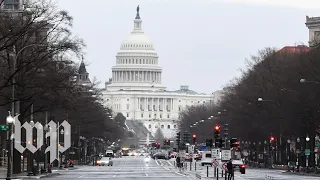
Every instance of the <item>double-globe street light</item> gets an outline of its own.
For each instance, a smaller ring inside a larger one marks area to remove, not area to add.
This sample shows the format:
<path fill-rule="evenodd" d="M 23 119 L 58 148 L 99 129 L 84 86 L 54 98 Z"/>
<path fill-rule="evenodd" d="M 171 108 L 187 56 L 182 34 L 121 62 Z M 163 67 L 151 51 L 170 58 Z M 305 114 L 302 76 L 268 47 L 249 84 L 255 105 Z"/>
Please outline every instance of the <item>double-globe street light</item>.
<path fill-rule="evenodd" d="M 12 116 L 10 111 L 9 110 L 9 114 L 6 120 L 7 123 L 9 127 L 8 140 L 7 138 L 8 144 L 8 149 L 7 154 L 8 152 L 7 159 L 7 167 L 8 165 L 7 174 L 6 180 L 10 180 L 11 178 L 11 161 L 12 163 L 11 150 L 12 146 L 11 145 L 11 138 L 12 130 L 11 125 L 12 125 L 14 121 L 14 117 Z"/>

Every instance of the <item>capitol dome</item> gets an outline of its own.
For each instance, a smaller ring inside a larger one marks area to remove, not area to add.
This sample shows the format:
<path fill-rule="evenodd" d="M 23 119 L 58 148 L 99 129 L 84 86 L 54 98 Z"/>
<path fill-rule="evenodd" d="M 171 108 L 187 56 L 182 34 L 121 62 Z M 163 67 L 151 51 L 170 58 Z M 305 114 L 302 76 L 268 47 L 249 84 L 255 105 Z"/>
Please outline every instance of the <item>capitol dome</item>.
<path fill-rule="evenodd" d="M 108 85 L 107 89 L 111 91 L 116 90 L 153 90 L 151 91 L 160 90 L 164 90 L 167 88 L 161 83 L 162 75 L 162 68 L 158 64 L 158 56 L 154 48 L 154 46 L 150 38 L 144 34 L 141 27 L 142 21 L 139 14 L 139 7 L 137 7 L 137 12 L 136 16 L 134 20 L 134 27 L 130 35 L 125 38 L 122 42 L 119 50 L 116 56 L 116 65 L 112 67 L 112 82 Z"/>
<path fill-rule="evenodd" d="M 120 51 L 125 50 L 125 51 L 128 50 L 130 51 L 134 50 L 138 50 L 153 51 L 155 54 L 155 51 L 153 43 L 150 38 L 146 35 L 143 32 L 141 27 L 142 21 L 140 18 L 138 14 L 135 20 L 134 21 L 134 28 L 130 35 L 125 39 L 123 40 L 121 44 Z"/>

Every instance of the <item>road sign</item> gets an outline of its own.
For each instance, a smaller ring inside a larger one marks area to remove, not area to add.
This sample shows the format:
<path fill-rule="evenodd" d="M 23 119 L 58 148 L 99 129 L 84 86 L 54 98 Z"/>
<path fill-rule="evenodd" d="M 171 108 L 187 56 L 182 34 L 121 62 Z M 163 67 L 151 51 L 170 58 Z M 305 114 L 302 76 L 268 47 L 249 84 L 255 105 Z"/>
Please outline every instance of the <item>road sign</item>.
<path fill-rule="evenodd" d="M 219 149 L 213 149 L 211 150 L 212 156 L 212 158 L 215 159 L 220 159 L 219 153 Z"/>
<path fill-rule="evenodd" d="M 0 131 L 8 131 L 9 130 L 9 126 L 7 125 L 0 125 Z"/>
<path fill-rule="evenodd" d="M 219 166 L 219 162 L 216 160 L 214 160 L 212 164 L 214 167 L 218 167 Z"/>
<path fill-rule="evenodd" d="M 222 150 L 221 153 L 221 160 L 223 161 L 227 161 L 231 159 L 231 151 L 229 150 Z"/>
<path fill-rule="evenodd" d="M 222 166 L 222 167 L 226 172 L 227 170 L 227 163 L 223 163 Z"/>
<path fill-rule="evenodd" d="M 310 149 L 305 149 L 305 155 L 308 156 L 310 155 Z"/>
<path fill-rule="evenodd" d="M 180 150 L 179 153 L 180 158 L 181 157 L 185 157 L 186 155 L 186 151 L 184 150 Z"/>

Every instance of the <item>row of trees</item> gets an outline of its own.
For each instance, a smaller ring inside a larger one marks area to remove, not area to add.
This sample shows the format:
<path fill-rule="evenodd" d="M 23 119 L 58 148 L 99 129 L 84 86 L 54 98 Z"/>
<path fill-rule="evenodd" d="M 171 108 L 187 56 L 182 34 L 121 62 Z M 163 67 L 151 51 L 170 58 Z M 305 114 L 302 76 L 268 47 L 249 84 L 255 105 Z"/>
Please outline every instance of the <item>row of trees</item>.
<path fill-rule="evenodd" d="M 221 102 L 213 106 L 189 107 L 185 111 L 181 113 L 181 123 L 180 128 L 185 129 L 201 119 L 205 119 L 205 122 L 197 125 L 207 137 L 212 136 L 212 129 L 206 125 L 199 125 L 206 122 L 211 123 L 210 127 L 216 124 L 229 123 L 229 134 L 234 137 L 237 137 L 243 140 L 258 141 L 263 141 L 267 139 L 272 135 L 278 137 L 286 138 L 297 137 L 315 136 L 317 127 L 320 125 L 320 94 L 318 93 L 320 89 L 320 46 L 315 46 L 309 49 L 307 46 L 299 46 L 295 47 L 288 47 L 278 51 L 273 48 L 269 48 L 259 51 L 257 55 L 253 56 L 247 61 L 248 69 L 242 72 L 242 76 L 231 81 L 224 89 L 224 96 Z M 207 120 L 211 115 L 215 116 L 214 120 Z M 198 128 L 191 128 L 194 132 Z"/>
<path fill-rule="evenodd" d="M 0 123 L 5 124 L 8 111 L 14 110 L 15 112 L 20 114 L 19 118 L 22 123 L 30 121 L 32 117 L 34 122 L 38 121 L 44 124 L 46 117 L 48 117 L 48 121 L 53 119 L 59 121 L 68 120 L 72 127 L 79 127 L 76 129 L 81 129 L 81 136 L 89 137 L 97 137 L 107 139 L 111 141 L 121 139 L 125 134 L 123 117 L 117 120 L 112 118 L 114 115 L 112 111 L 102 105 L 101 93 L 96 87 L 97 83 L 94 81 L 92 87 L 84 87 L 78 84 L 78 65 L 69 59 L 82 56 L 85 45 L 82 39 L 76 36 L 71 33 L 73 18 L 65 11 L 59 10 L 51 0 L 31 0 L 25 2 L 23 11 L 0 11 Z M 5 138 L 4 132 L 1 138 Z"/>

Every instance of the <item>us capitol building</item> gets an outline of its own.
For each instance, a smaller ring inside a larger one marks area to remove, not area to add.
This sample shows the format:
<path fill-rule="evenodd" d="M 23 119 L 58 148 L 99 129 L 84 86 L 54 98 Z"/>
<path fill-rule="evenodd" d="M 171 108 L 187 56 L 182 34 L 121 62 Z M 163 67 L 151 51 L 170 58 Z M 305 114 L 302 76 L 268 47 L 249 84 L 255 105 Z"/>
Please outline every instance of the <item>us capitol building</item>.
<path fill-rule="evenodd" d="M 112 108 L 115 113 L 121 113 L 126 117 L 127 121 L 140 121 L 153 136 L 159 127 L 166 138 L 170 138 L 174 137 L 178 127 L 179 113 L 187 106 L 208 104 L 209 103 L 216 103 L 222 95 L 221 91 L 217 91 L 211 94 L 199 94 L 189 89 L 188 85 L 182 85 L 179 90 L 173 91 L 166 90 L 166 86 L 162 83 L 162 69 L 158 64 L 159 58 L 152 42 L 142 31 L 142 21 L 139 14 L 139 5 L 136 16 L 134 20 L 134 27 L 131 33 L 122 43 L 119 51 L 116 56 L 116 65 L 112 67 L 112 77 L 109 81 L 105 83 L 105 89 L 103 93 L 104 102 L 107 107 Z"/>

